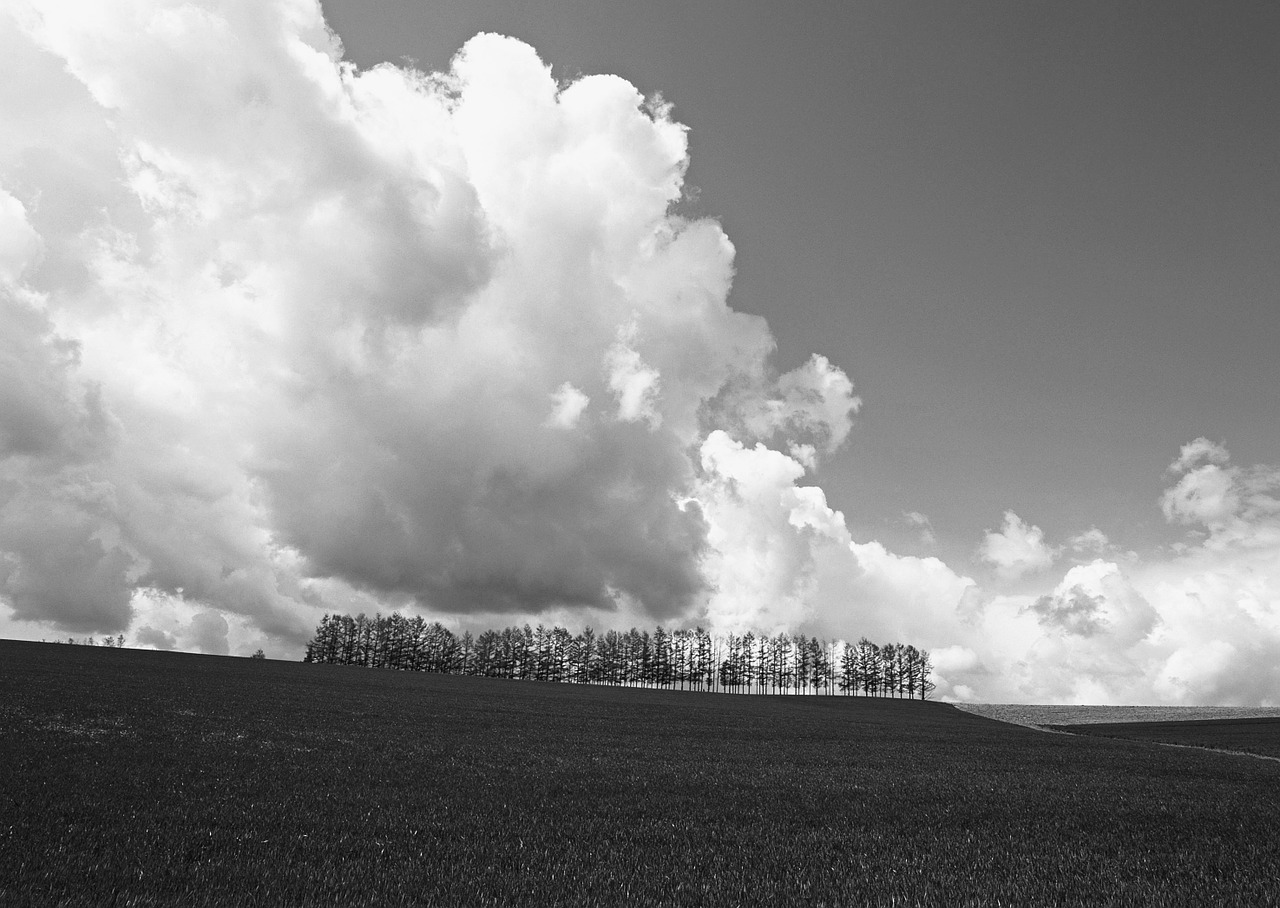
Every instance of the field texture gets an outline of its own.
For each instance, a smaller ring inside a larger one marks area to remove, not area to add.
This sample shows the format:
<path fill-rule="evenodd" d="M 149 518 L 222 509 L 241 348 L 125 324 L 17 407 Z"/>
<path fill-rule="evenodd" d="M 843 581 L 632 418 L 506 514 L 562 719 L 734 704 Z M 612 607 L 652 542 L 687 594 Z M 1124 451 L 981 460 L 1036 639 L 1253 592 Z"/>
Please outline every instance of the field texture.
<path fill-rule="evenodd" d="M 1228 707 L 1134 706 L 995 704 L 966 704 L 955 704 L 960 709 L 974 714 L 1009 722 L 1040 726 L 1064 726 L 1068 725 L 1173 722 L 1254 718 L 1280 718 L 1280 707 Z"/>
<path fill-rule="evenodd" d="M 1280 760 L 1280 718 L 1250 718 L 1249 719 L 1092 724 L 1083 726 L 1058 726 L 1060 730 L 1103 737 L 1207 748 L 1272 757 Z"/>
<path fill-rule="evenodd" d="M 1099 738 L 1047 734 L 974 716 L 943 704 L 873 699 L 715 695 L 549 684 L 60 645 L 0 643 L 0 904 L 247 905 L 351 904 L 498 905 L 1277 905 L 1280 873 L 1280 763 Z"/>

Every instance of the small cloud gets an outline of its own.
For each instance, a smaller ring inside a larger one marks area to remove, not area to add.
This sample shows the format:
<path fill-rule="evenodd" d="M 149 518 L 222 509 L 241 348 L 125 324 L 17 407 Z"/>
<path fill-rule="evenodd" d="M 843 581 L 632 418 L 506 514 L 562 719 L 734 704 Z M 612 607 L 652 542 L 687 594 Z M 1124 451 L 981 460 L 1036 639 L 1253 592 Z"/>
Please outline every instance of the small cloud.
<path fill-rule="evenodd" d="M 1089 563 L 1073 566 L 1051 593 L 1041 596 L 1026 607 L 1025 611 L 1035 616 L 1042 628 L 1060 630 L 1064 635 L 1082 638 L 1106 636 L 1107 646 L 1120 651 L 1144 639 L 1159 622 L 1159 616 L 1143 595 L 1135 589 L 1115 563 L 1097 559 Z"/>
<path fill-rule="evenodd" d="M 803 465 L 807 470 L 811 471 L 815 469 L 817 465 L 817 453 L 815 447 L 810 444 L 791 443 L 788 447 L 788 454 L 795 460 Z"/>
<path fill-rule="evenodd" d="M 824 451 L 832 453 L 843 444 L 852 427 L 852 419 L 861 406 L 861 400 L 853 392 L 853 385 L 844 371 L 832 365 L 826 357 L 815 354 L 801 366 L 781 376 L 778 383 L 778 389 L 782 395 L 777 416 L 789 429 L 809 431 L 822 440 Z"/>
<path fill-rule="evenodd" d="M 815 454 L 830 454 L 842 446 L 851 431 L 853 420 L 862 403 L 846 373 L 823 356 L 814 354 L 802 365 L 778 377 L 776 385 L 767 396 L 760 396 L 753 387 L 746 396 L 731 394 L 732 408 L 746 433 L 764 441 L 782 433 L 793 444 L 812 448 Z"/>
<path fill-rule="evenodd" d="M 1167 471 L 1171 474 L 1183 473 L 1195 467 L 1205 464 L 1225 465 L 1229 462 L 1230 456 L 1224 445 L 1213 442 L 1203 437 L 1199 437 L 1181 448 L 1179 457 L 1169 466 Z"/>
<path fill-rule="evenodd" d="M 1003 527 L 998 531 L 987 531 L 979 552 L 982 559 L 995 566 L 997 574 L 1006 579 L 1016 579 L 1026 574 L 1042 570 L 1050 566 L 1056 558 L 1060 550 L 1046 545 L 1043 531 L 1037 526 L 1028 524 L 1012 511 L 1005 511 Z"/>
<path fill-rule="evenodd" d="M 618 402 L 618 420 L 624 422 L 647 421 L 651 427 L 656 428 L 661 424 L 661 417 L 656 408 L 656 399 L 659 391 L 660 377 L 657 370 L 647 365 L 633 346 L 637 331 L 634 322 L 619 329 L 616 341 L 606 354 L 605 361 L 609 385 Z"/>
<path fill-rule="evenodd" d="M 1200 524 L 1211 528 L 1221 526 L 1228 522 L 1240 508 L 1240 500 L 1236 483 L 1236 470 L 1216 463 L 1206 463 L 1193 469 L 1181 477 L 1177 484 L 1163 493 L 1160 502 L 1163 513 L 1171 523 Z"/>
<path fill-rule="evenodd" d="M 915 511 L 903 512 L 903 517 L 908 525 L 918 530 L 920 543 L 926 546 L 932 546 L 936 544 L 936 537 L 930 519 L 922 513 Z"/>
<path fill-rule="evenodd" d="M 192 619 L 188 635 L 188 644 L 207 654 L 227 655 L 230 650 L 228 640 L 229 625 L 223 616 L 217 612 L 209 610 L 198 613 Z"/>
<path fill-rule="evenodd" d="M 1280 468 L 1264 465 L 1243 468 L 1231 464 L 1229 452 L 1224 446 L 1199 438 L 1182 448 L 1180 456 L 1167 470 L 1170 475 L 1183 474 L 1173 486 L 1165 490 L 1160 499 L 1161 508 L 1168 522 L 1200 527 L 1208 532 L 1211 542 L 1216 545 L 1269 538 L 1276 530 L 1275 524 L 1280 515 Z"/>
<path fill-rule="evenodd" d="M 1040 597 L 1028 607 L 1029 611 L 1037 616 L 1042 625 L 1056 627 L 1068 633 L 1083 637 L 1090 637 L 1105 627 L 1107 621 L 1102 617 L 1103 603 L 1101 596 L 1093 596 L 1078 585 L 1067 590 Z"/>
<path fill-rule="evenodd" d="M 570 383 L 566 382 L 550 395 L 553 403 L 552 411 L 544 425 L 564 429 L 571 429 L 575 427 L 579 419 L 590 402 L 590 398 Z"/>
<path fill-rule="evenodd" d="M 160 650 L 172 650 L 178 648 L 178 640 L 172 635 L 148 625 L 139 628 L 134 635 L 136 643 L 142 646 L 148 646 Z"/>
<path fill-rule="evenodd" d="M 1109 538 L 1099 529 L 1095 525 L 1076 535 L 1070 540 L 1069 545 L 1074 552 L 1081 554 L 1103 554 L 1112 547 Z"/>
<path fill-rule="evenodd" d="M 971 674 L 980 675 L 990 674 L 990 670 L 975 651 L 967 647 L 955 645 L 933 649 L 931 656 L 933 667 L 939 671 L 949 675 Z"/>

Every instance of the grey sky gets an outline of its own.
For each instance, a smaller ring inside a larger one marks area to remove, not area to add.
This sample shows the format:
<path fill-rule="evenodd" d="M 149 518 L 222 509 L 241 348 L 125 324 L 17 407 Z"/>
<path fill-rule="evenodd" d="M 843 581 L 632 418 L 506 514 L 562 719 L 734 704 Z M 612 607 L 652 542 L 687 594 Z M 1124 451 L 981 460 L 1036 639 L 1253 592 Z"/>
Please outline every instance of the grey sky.
<path fill-rule="evenodd" d="M 412 56 L 423 69 L 442 69 L 462 42 L 481 29 L 508 33 L 532 43 L 561 79 L 595 71 L 621 74 L 647 93 L 662 92 L 691 131 L 691 183 L 701 191 L 694 211 L 719 218 L 738 250 L 733 306 L 767 316 L 787 367 L 820 350 L 849 371 L 866 403 L 847 452 L 824 468 L 822 483 L 855 532 L 912 550 L 918 537 L 900 512 L 928 513 L 948 557 L 968 558 L 979 535 L 1011 507 L 1060 538 L 1096 524 L 1125 547 L 1142 548 L 1171 538 L 1156 507 L 1165 468 L 1180 446 L 1200 434 L 1226 442 L 1239 462 L 1270 461 L 1280 452 L 1280 374 L 1274 349 L 1280 336 L 1280 178 L 1277 174 L 1280 9 L 1270 4 L 805 3 L 377 2 L 325 0 L 326 16 L 360 66 Z"/>

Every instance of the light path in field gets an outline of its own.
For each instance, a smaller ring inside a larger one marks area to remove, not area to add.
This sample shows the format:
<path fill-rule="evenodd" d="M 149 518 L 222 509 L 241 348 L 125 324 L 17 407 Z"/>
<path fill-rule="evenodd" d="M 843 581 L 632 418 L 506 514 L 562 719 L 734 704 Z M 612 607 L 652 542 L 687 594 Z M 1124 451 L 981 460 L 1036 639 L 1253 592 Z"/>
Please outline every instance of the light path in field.
<path fill-rule="evenodd" d="M 1140 739 L 1120 738 L 1114 738 L 1114 740 L 1136 741 L 1140 743 L 1156 744 L 1160 746 L 1180 748 L 1236 756 L 1247 757 L 1275 762 L 1280 762 L 1280 757 L 1241 751 L 1216 748 L 1204 746 L 1180 744 Z M 1068 732 L 1063 732 L 1067 734 L 1076 734 Z M 1085 737 L 1077 734 L 1076 736 Z"/>
<path fill-rule="evenodd" d="M 1151 707 L 1077 706 L 953 703 L 957 708 L 970 713 L 1047 733 L 1097 738 L 1106 736 L 1089 735 L 1047 726 L 1052 725 L 1084 725 L 1119 722 L 1195 721 L 1217 719 L 1280 718 L 1280 708 L 1258 707 Z M 1105 738 L 1109 740 L 1119 740 L 1279 762 L 1280 757 L 1226 749 L 1122 737 Z"/>

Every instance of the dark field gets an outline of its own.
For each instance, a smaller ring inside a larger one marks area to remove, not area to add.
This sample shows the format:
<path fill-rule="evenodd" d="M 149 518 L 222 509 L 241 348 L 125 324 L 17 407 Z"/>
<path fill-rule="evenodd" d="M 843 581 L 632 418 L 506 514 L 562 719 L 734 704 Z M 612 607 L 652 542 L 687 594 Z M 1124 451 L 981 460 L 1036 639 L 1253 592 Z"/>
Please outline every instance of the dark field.
<path fill-rule="evenodd" d="M 1280 718 L 1249 718 L 1244 719 L 1093 724 L 1089 725 L 1051 726 L 1072 733 L 1111 738 L 1182 745 L 1268 756 L 1280 759 Z"/>
<path fill-rule="evenodd" d="M 1277 905 L 1280 895 L 1280 763 L 1100 738 L 1047 734 L 966 714 L 942 704 L 829 697 L 758 697 L 582 687 L 49 644 L 0 643 L 0 905 L 86 904 L 803 905 Z"/>

